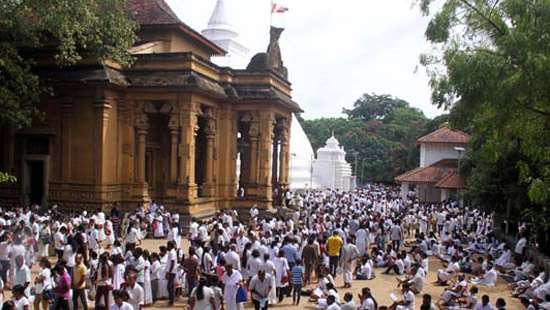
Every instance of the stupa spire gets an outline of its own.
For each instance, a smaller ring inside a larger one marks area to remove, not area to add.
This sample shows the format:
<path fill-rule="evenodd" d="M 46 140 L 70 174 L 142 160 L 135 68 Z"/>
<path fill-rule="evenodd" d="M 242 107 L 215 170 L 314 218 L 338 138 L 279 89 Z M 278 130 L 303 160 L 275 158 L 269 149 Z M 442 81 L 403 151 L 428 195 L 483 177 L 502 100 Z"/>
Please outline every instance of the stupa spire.
<path fill-rule="evenodd" d="M 230 26 L 231 24 L 228 17 L 225 7 L 225 1 L 223 0 L 217 0 L 216 5 L 208 23 L 209 28 L 210 27 L 220 25 Z"/>

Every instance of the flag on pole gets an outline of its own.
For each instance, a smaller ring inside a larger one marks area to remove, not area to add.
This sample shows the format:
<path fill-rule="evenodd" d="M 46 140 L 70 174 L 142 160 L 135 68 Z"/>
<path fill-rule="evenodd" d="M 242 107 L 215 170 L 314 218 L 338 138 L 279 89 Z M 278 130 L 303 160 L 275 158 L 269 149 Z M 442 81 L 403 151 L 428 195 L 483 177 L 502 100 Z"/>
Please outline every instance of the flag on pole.
<path fill-rule="evenodd" d="M 282 13 L 284 13 L 288 11 L 289 10 L 288 7 L 286 7 L 273 1 L 272 2 L 272 7 L 271 14 Z"/>

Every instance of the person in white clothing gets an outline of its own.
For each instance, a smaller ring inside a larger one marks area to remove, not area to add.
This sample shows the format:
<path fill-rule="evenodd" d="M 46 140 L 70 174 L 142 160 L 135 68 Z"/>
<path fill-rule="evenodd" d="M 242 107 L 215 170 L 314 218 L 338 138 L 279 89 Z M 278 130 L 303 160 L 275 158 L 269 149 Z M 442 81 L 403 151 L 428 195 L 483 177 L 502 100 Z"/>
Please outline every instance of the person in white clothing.
<path fill-rule="evenodd" d="M 214 290 L 207 286 L 206 285 L 206 281 L 204 278 L 200 278 L 198 286 L 193 289 L 190 295 L 189 304 L 190 310 L 217 310 L 216 306 L 215 295 Z"/>
<path fill-rule="evenodd" d="M 127 302 L 123 300 L 128 300 L 129 297 L 127 292 L 123 290 L 115 290 L 114 292 L 113 290 L 114 303 L 110 305 L 109 309 L 112 310 L 134 310 L 132 306 L 132 305 Z"/>
<path fill-rule="evenodd" d="M 224 299 L 225 305 L 227 310 L 238 310 L 236 299 L 237 291 L 241 284 L 242 279 L 243 279 L 241 274 L 238 270 L 234 270 L 233 266 L 230 264 L 225 264 L 225 273 L 223 277 L 224 291 Z"/>

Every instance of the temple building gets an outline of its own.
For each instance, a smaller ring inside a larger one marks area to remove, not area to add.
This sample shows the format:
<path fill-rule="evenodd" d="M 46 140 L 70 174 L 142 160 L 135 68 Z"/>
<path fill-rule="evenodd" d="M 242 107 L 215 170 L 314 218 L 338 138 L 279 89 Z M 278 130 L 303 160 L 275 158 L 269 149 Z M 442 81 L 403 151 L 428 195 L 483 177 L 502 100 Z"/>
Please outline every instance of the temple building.
<path fill-rule="evenodd" d="M 464 182 L 458 171 L 459 166 L 459 162 L 465 151 L 470 136 L 464 132 L 452 130 L 444 126 L 429 134 L 418 139 L 417 143 L 420 147 L 420 166 L 395 178 L 396 182 L 401 183 L 401 195 L 404 200 L 410 191 L 414 189 L 419 200 L 423 202 L 440 202 L 448 199 L 456 195 L 459 190 L 463 188 Z"/>
<path fill-rule="evenodd" d="M 352 175 L 352 169 L 350 164 L 346 162 L 345 158 L 346 154 L 344 148 L 340 145 L 338 140 L 332 135 L 326 142 L 325 146 L 317 150 L 317 158 L 313 162 L 313 180 L 317 183 L 319 188 L 335 189 L 348 191 L 354 188 L 354 178 Z"/>
<path fill-rule="evenodd" d="M 140 27 L 136 44 L 130 51 L 135 57 L 132 67 L 124 68 L 112 61 L 99 62 L 93 59 L 86 59 L 71 67 L 58 68 L 41 50 L 30 56 L 38 60 L 34 69 L 52 90 L 53 95 L 43 96 L 38 106 L 44 117 L 36 120 L 31 128 L 1 128 L 0 170 L 18 177 L 18 183 L 0 185 L 0 204 L 57 204 L 64 209 L 108 209 L 115 205 L 128 210 L 155 200 L 165 205 L 170 210 L 188 216 L 206 217 L 223 208 L 247 208 L 254 204 L 263 209 L 271 208 L 273 187 L 287 188 L 289 182 L 290 140 L 292 114 L 301 111 L 291 96 L 291 85 L 287 79 L 287 70 L 283 64 L 278 42 L 282 29 L 272 27 L 270 43 L 266 52 L 255 55 L 245 70 L 216 66 L 210 59 L 224 56 L 227 51 L 182 22 L 163 0 L 127 0 L 127 8 Z M 237 158 L 242 159 L 237 178 Z M 237 195 L 237 187 L 245 189 L 243 195 Z"/>

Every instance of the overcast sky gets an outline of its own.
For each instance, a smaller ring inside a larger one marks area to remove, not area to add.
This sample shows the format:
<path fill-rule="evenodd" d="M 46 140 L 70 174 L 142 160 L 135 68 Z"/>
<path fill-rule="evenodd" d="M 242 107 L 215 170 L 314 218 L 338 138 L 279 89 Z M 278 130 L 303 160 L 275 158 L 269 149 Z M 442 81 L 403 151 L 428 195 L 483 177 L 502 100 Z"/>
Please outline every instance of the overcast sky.
<path fill-rule="evenodd" d="M 430 90 L 424 68 L 419 65 L 419 55 L 430 49 L 423 35 L 428 21 L 413 4 L 413 0 L 285 0 L 283 4 L 289 8 L 289 12 L 276 16 L 275 23 L 286 28 L 280 42 L 283 60 L 289 71 L 289 79 L 293 85 L 293 97 L 303 109 L 305 118 L 332 117 L 341 116 L 342 107 L 351 107 L 354 101 L 364 93 L 390 94 L 408 101 L 412 106 L 420 108 L 429 118 L 444 113 L 430 103 Z M 225 0 L 229 16 L 239 34 L 239 41 L 250 49 L 252 54 L 265 50 L 269 41 L 270 0 Z M 217 0 L 166 0 L 182 21 L 199 31 L 205 28 Z"/>

